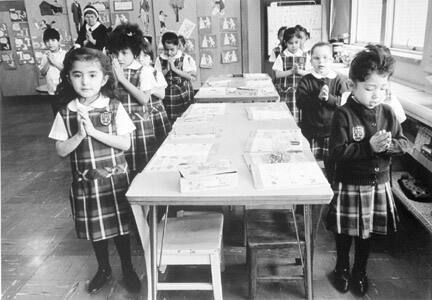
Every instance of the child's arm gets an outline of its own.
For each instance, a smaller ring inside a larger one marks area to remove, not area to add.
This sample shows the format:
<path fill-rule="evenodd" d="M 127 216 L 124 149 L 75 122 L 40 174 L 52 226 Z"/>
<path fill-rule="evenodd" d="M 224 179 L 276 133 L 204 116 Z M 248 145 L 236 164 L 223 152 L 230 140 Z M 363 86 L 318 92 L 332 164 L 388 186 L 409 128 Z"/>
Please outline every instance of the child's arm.
<path fill-rule="evenodd" d="M 312 96 L 314 92 L 306 77 L 303 77 L 299 82 L 296 89 L 296 103 L 299 109 L 306 110 L 319 105 L 321 101 L 316 97 Z"/>
<path fill-rule="evenodd" d="M 291 69 L 284 71 L 280 71 L 276 70 L 275 73 L 276 78 L 281 78 L 290 76 L 294 74 L 293 69 Z"/>
<path fill-rule="evenodd" d="M 40 73 L 42 76 L 46 76 L 47 73 L 49 69 L 50 65 L 49 61 L 47 57 L 47 54 L 44 54 L 41 60 L 41 64 L 38 66 Z"/>
<path fill-rule="evenodd" d="M 83 120 L 79 119 L 78 122 L 78 131 L 75 135 L 68 139 L 63 141 L 61 140 L 57 140 L 56 145 L 56 151 L 58 155 L 62 157 L 66 157 L 68 155 L 73 151 L 76 149 L 86 136 L 87 134 L 83 125 Z M 60 119 L 57 117 L 60 115 L 57 115 L 55 122 L 59 122 Z"/>
<path fill-rule="evenodd" d="M 290 70 L 283 71 L 283 62 L 281 56 L 282 55 L 279 55 L 274 63 L 272 68 L 275 73 L 275 77 L 277 78 L 281 78 L 293 75 L 294 74 L 294 70 L 292 69 L 288 69 Z"/>
<path fill-rule="evenodd" d="M 402 128 L 393 110 L 391 110 L 391 114 L 393 119 L 392 129 L 390 135 L 391 133 L 391 141 L 387 152 L 392 155 L 404 153 L 408 151 L 409 147 L 407 138 L 404 136 Z"/>
<path fill-rule="evenodd" d="M 115 58 L 114 57 L 112 61 L 113 71 L 119 83 L 124 87 L 126 91 L 142 105 L 144 105 L 148 103 L 150 97 L 150 93 L 149 92 L 147 93 L 141 90 L 132 84 L 124 75 L 124 74 L 123 70 L 118 61 L 119 60 Z"/>
<path fill-rule="evenodd" d="M 155 81 L 156 79 L 156 84 L 153 88 L 151 92 L 152 95 L 154 95 L 159 98 L 163 99 L 165 96 L 165 90 L 167 86 L 167 82 L 166 82 L 165 78 L 161 72 L 157 71 L 154 72 L 156 72 L 156 76 Z"/>
<path fill-rule="evenodd" d="M 193 76 L 193 72 L 186 72 L 177 68 L 174 63 L 174 60 L 170 59 L 169 59 L 168 63 L 171 70 L 180 76 L 187 79 L 188 80 L 192 80 L 194 75 Z"/>
<path fill-rule="evenodd" d="M 347 84 L 345 80 L 344 80 L 338 75 L 335 80 L 334 84 L 330 84 L 329 87 L 329 91 L 327 100 L 324 101 L 325 105 L 331 106 L 334 107 L 339 106 L 341 103 L 342 94 L 345 92 L 349 91 L 348 85 Z"/>
<path fill-rule="evenodd" d="M 62 71 L 63 69 L 63 61 L 56 61 L 51 53 L 50 52 L 47 56 L 47 58 L 50 64 L 57 68 L 58 70 Z"/>
<path fill-rule="evenodd" d="M 88 115 L 88 112 L 78 111 L 78 113 L 81 117 L 83 126 L 88 136 L 89 136 L 111 147 L 119 149 L 125 151 L 129 149 L 131 144 L 130 138 L 130 134 L 116 135 L 108 134 L 95 129 Z"/>

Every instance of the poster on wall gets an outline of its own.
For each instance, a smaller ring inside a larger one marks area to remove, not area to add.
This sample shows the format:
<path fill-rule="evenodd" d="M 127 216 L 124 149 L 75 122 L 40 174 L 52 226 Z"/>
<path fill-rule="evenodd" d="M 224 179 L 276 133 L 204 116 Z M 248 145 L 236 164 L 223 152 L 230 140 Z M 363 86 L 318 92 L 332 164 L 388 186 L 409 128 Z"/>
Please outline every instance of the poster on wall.
<path fill-rule="evenodd" d="M 198 28 L 200 33 L 211 33 L 212 27 L 211 21 L 211 17 L 207 16 L 200 16 L 202 17 L 198 17 Z"/>
<path fill-rule="evenodd" d="M 200 60 L 199 62 L 200 68 L 205 68 L 209 69 L 214 67 L 214 56 L 213 52 L 209 51 L 201 51 L 200 56 Z"/>
<path fill-rule="evenodd" d="M 226 33 L 222 33 L 221 36 L 222 46 L 226 46 L 237 47 L 238 45 L 238 39 L 239 41 L 238 33 L 236 32 L 224 32 Z"/>
<path fill-rule="evenodd" d="M 16 54 L 18 61 L 18 62 L 20 65 L 27 64 L 34 64 L 35 62 L 35 61 L 31 53 L 32 52 L 18 51 L 17 50 Z"/>
<path fill-rule="evenodd" d="M 197 25 L 190 20 L 186 18 L 185 18 L 179 29 L 177 33 L 177 35 L 181 35 L 186 38 L 189 38 L 192 34 L 192 33 L 196 26 Z"/>
<path fill-rule="evenodd" d="M 29 37 L 30 35 L 29 29 L 29 25 L 28 23 L 16 22 L 12 24 L 12 30 L 15 36 L 18 37 Z"/>
<path fill-rule="evenodd" d="M 111 15 L 111 20 L 113 20 L 114 24 L 113 26 L 114 28 L 120 25 L 123 25 L 129 23 L 130 18 L 129 13 L 125 12 L 121 12 L 123 13 L 115 13 Z"/>
<path fill-rule="evenodd" d="M 7 24 L 3 23 L 1 24 L 0 25 L 0 50 L 11 50 L 11 48 L 10 39 L 8 35 Z"/>
<path fill-rule="evenodd" d="M 28 51 L 32 49 L 31 42 L 29 37 L 15 37 L 14 39 L 15 45 L 15 49 L 18 51 Z"/>
<path fill-rule="evenodd" d="M 13 57 L 12 53 L 8 53 L 10 52 L 6 53 L 2 53 L 1 55 L 1 59 L 2 63 L 6 65 L 6 69 L 9 70 L 15 70 L 17 69 L 17 65 Z"/>
<path fill-rule="evenodd" d="M 234 17 L 230 17 L 226 18 L 223 18 L 220 23 L 220 29 L 222 32 L 227 31 L 238 31 L 240 27 L 239 28 L 239 23 L 238 18 Z"/>
<path fill-rule="evenodd" d="M 238 50 L 236 49 L 231 49 L 233 50 L 228 50 L 222 51 L 221 56 L 221 60 L 222 64 L 227 64 L 234 63 L 238 62 Z"/>
<path fill-rule="evenodd" d="M 14 22 L 27 22 L 27 14 L 25 10 L 21 9 L 15 9 L 11 8 L 10 10 L 9 8 L 9 16 L 11 21 Z"/>
<path fill-rule="evenodd" d="M 200 48 L 205 49 L 211 48 L 215 48 L 217 47 L 216 40 L 216 35 L 214 34 L 203 34 L 205 35 L 200 35 Z"/>
<path fill-rule="evenodd" d="M 139 14 L 138 18 L 139 18 L 142 24 L 142 28 L 144 35 L 151 35 L 150 26 L 150 4 L 148 0 L 140 0 Z"/>
<path fill-rule="evenodd" d="M 62 6 L 58 1 L 42 0 L 39 5 L 40 13 L 41 16 L 51 15 L 51 16 L 55 15 L 59 15 L 63 14 L 63 8 Z"/>
<path fill-rule="evenodd" d="M 228 0 L 210 0 L 211 4 L 213 8 L 212 9 L 212 15 L 225 15 L 226 1 Z"/>
<path fill-rule="evenodd" d="M 186 39 L 186 42 L 184 48 L 184 52 L 189 53 L 187 54 L 191 54 L 195 52 L 195 40 L 193 39 Z"/>

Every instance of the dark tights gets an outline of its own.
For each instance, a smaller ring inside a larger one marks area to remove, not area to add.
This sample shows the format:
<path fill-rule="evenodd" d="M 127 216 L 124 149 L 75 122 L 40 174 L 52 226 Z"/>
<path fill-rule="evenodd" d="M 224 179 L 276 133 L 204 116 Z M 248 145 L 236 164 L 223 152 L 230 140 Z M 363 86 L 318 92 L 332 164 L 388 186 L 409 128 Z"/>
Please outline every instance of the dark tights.
<path fill-rule="evenodd" d="M 123 272 L 129 271 L 133 269 L 131 260 L 130 239 L 129 235 L 120 235 L 113 238 L 118 253 L 120 257 Z M 103 240 L 92 243 L 98 264 L 101 269 L 109 270 L 110 269 L 108 249 L 108 238 L 107 240 Z"/>
<path fill-rule="evenodd" d="M 363 239 L 359 237 L 355 237 L 355 256 L 354 260 L 353 273 L 366 273 L 366 266 L 370 251 L 370 238 L 366 239 Z M 345 234 L 335 234 L 337 257 L 336 269 L 340 270 L 349 268 L 349 254 L 353 237 Z"/>

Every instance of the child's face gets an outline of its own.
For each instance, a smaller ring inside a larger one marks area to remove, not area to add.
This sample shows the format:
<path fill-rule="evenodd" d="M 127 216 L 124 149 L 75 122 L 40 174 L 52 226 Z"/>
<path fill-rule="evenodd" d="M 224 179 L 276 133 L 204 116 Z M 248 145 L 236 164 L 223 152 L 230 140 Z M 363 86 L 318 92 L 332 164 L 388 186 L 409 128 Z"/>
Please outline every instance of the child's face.
<path fill-rule="evenodd" d="M 106 83 L 108 79 L 108 75 L 104 75 L 102 68 L 98 60 L 93 60 L 91 61 L 75 61 L 69 73 L 69 79 L 72 86 L 77 94 L 81 97 L 88 100 L 93 98 L 96 99 L 99 95 L 101 89 Z"/>
<path fill-rule="evenodd" d="M 301 31 L 300 34 L 301 37 L 300 42 L 300 46 L 302 49 L 305 43 L 308 39 L 308 38 L 305 32 Z"/>
<path fill-rule="evenodd" d="M 178 49 L 178 45 L 171 44 L 165 43 L 164 47 L 166 55 L 169 57 L 174 57 L 177 53 Z"/>
<path fill-rule="evenodd" d="M 50 52 L 56 52 L 60 49 L 60 45 L 59 40 L 55 39 L 48 39 L 45 43 L 46 46 Z"/>
<path fill-rule="evenodd" d="M 118 54 L 116 54 L 117 57 L 120 64 L 123 68 L 125 68 L 132 64 L 133 60 L 134 62 L 135 57 L 132 52 L 130 48 L 127 48 L 120 50 Z"/>
<path fill-rule="evenodd" d="M 299 49 L 300 43 L 300 39 L 298 37 L 294 37 L 292 38 L 286 42 L 286 45 L 289 52 L 294 53 Z"/>
<path fill-rule="evenodd" d="M 386 99 L 388 87 L 388 74 L 380 75 L 375 72 L 370 75 L 364 82 L 356 82 L 352 83 L 352 92 L 356 99 L 367 108 L 371 109 L 382 103 Z"/>
<path fill-rule="evenodd" d="M 315 47 L 313 52 L 311 56 L 311 64 L 314 69 L 315 72 L 322 75 L 326 75 L 329 71 L 329 66 L 332 60 L 332 54 L 329 46 L 321 46 L 319 47 Z"/>

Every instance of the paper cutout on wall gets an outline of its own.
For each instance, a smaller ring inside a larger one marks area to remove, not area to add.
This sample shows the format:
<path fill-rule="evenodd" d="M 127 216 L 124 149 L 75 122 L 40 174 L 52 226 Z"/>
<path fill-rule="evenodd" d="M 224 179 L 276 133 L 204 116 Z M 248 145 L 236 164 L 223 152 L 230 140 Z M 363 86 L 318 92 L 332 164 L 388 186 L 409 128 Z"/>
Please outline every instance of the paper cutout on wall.
<path fill-rule="evenodd" d="M 5 63 L 6 65 L 6 69 L 9 70 L 13 70 L 17 69 L 17 66 L 12 54 L 13 53 L 2 53 L 1 56 L 2 63 Z"/>
<path fill-rule="evenodd" d="M 225 7 L 226 0 L 210 0 L 212 3 L 213 7 L 212 11 L 212 15 L 224 15 L 225 13 Z"/>
<path fill-rule="evenodd" d="M 217 47 L 216 42 L 216 36 L 215 34 L 213 35 L 201 35 L 200 38 L 200 48 L 206 49 L 211 48 L 215 48 Z"/>
<path fill-rule="evenodd" d="M 184 8 L 184 1 L 186 0 L 170 0 L 170 5 L 173 9 L 176 16 L 176 22 L 179 22 L 179 11 Z"/>
<path fill-rule="evenodd" d="M 200 67 L 203 68 L 213 68 L 214 66 L 214 54 L 210 51 L 201 51 L 200 58 Z"/>
<path fill-rule="evenodd" d="M 179 29 L 177 33 L 177 35 L 181 35 L 186 38 L 189 38 L 191 35 L 193 31 L 196 26 L 197 25 L 190 20 L 186 18 L 185 18 Z"/>
<path fill-rule="evenodd" d="M 238 18 L 234 17 L 230 17 L 226 18 L 223 18 L 220 23 L 220 30 L 223 31 L 238 31 L 239 29 L 239 25 Z"/>
<path fill-rule="evenodd" d="M 3 24 L 5 23 L 1 24 L 0 25 L 0 50 L 11 50 L 10 37 L 9 39 L 7 28 L 7 24 Z"/>
<path fill-rule="evenodd" d="M 17 9 L 9 9 L 9 13 L 10 19 L 12 22 L 27 22 L 27 14 L 25 10 Z"/>
<path fill-rule="evenodd" d="M 111 19 L 114 20 L 114 28 L 120 25 L 126 24 L 129 22 L 130 18 L 129 13 L 125 12 L 121 12 L 123 13 L 118 13 L 112 14 Z"/>
<path fill-rule="evenodd" d="M 29 25 L 28 23 L 14 22 L 13 24 L 12 22 L 12 27 L 11 27 L 13 32 L 16 37 L 28 37 L 30 36 L 29 29 Z"/>
<path fill-rule="evenodd" d="M 212 25 L 211 21 L 211 17 L 207 16 L 202 16 L 198 18 L 198 28 L 201 34 L 202 33 L 211 33 Z"/>
<path fill-rule="evenodd" d="M 18 62 L 20 65 L 27 64 L 34 64 L 35 62 L 35 61 L 31 53 L 29 52 L 17 51 L 16 53 L 18 61 Z"/>
<path fill-rule="evenodd" d="M 230 50 L 222 51 L 221 56 L 221 60 L 223 64 L 235 63 L 238 62 L 238 50 L 236 49 L 232 49 L 234 50 Z"/>
<path fill-rule="evenodd" d="M 160 10 L 158 16 L 160 27 L 160 32 L 162 33 L 166 31 L 166 19 L 168 16 L 169 15 L 165 14 L 163 10 Z"/>
<path fill-rule="evenodd" d="M 63 8 L 57 1 L 47 0 L 43 0 L 39 5 L 40 13 L 42 16 L 49 15 L 58 15 L 63 13 Z"/>
<path fill-rule="evenodd" d="M 32 49 L 31 44 L 30 38 L 28 37 L 16 37 L 14 38 L 15 46 L 16 50 L 19 51 L 23 51 L 21 50 L 27 51 Z"/>
<path fill-rule="evenodd" d="M 143 25 L 143 31 L 144 35 L 149 35 L 150 33 L 150 5 L 148 0 L 140 0 L 140 6 L 139 15 L 138 17 L 141 21 Z"/>
<path fill-rule="evenodd" d="M 193 39 L 186 39 L 186 42 L 184 48 L 184 52 L 185 52 L 189 54 L 194 53 L 195 51 L 195 40 Z"/>
<path fill-rule="evenodd" d="M 238 45 L 238 33 L 234 32 L 229 32 L 227 33 L 222 33 L 221 36 L 222 46 L 226 46 L 237 47 Z"/>

